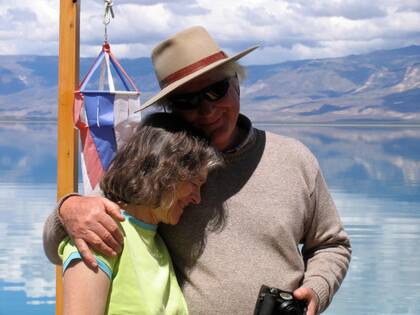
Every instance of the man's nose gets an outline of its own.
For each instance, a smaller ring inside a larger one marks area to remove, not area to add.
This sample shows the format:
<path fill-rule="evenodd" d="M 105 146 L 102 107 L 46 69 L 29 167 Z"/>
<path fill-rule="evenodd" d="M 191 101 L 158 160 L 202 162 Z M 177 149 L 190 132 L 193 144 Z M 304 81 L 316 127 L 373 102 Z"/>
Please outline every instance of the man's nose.
<path fill-rule="evenodd" d="M 211 114 L 212 111 L 214 106 L 214 103 L 204 98 L 203 99 L 200 105 L 199 110 L 199 114 L 204 116 L 207 115 Z"/>
<path fill-rule="evenodd" d="M 201 201 L 201 191 L 200 187 L 195 187 L 195 188 L 192 193 L 191 197 L 192 203 L 197 204 L 199 204 Z"/>

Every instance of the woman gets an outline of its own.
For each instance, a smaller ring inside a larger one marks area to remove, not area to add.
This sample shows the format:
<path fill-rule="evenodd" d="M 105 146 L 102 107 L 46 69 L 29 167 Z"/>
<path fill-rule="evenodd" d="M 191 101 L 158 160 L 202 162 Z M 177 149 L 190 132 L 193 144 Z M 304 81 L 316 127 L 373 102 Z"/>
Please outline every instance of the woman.
<path fill-rule="evenodd" d="M 101 188 L 106 198 L 122 205 L 126 219 L 121 225 L 124 235 L 124 248 L 117 257 L 111 258 L 96 254 L 99 270 L 91 270 L 81 261 L 81 257 L 72 241 L 68 238 L 60 244 L 59 253 L 63 262 L 64 314 L 188 314 L 187 307 L 175 275 L 168 251 L 163 241 L 156 232 L 158 223 L 177 224 L 187 204 L 200 202 L 200 187 L 206 180 L 208 171 L 220 165 L 221 161 L 214 149 L 209 146 L 202 136 L 173 114 L 156 113 L 146 118 L 131 138 L 117 154 L 101 182 Z"/>

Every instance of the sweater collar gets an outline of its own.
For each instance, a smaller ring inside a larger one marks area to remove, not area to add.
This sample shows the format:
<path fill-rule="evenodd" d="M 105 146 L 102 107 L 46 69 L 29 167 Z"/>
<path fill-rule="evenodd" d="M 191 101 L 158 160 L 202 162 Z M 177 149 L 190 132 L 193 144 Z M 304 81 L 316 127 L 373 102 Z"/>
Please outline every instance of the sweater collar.
<path fill-rule="evenodd" d="M 238 120 L 237 123 L 238 128 L 244 133 L 246 134 L 243 141 L 233 148 L 223 152 L 223 157 L 224 155 L 225 159 L 229 159 L 234 157 L 240 154 L 245 151 L 248 147 L 254 143 L 256 138 L 256 133 L 249 118 L 242 114 L 239 114 Z"/>

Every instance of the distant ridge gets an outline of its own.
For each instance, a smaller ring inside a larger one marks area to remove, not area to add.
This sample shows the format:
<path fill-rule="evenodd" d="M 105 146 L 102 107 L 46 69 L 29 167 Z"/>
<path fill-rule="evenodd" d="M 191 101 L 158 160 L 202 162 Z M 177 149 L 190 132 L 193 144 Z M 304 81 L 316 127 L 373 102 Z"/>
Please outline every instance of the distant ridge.
<path fill-rule="evenodd" d="M 252 66 L 247 66 L 248 77 L 242 84 L 242 111 L 256 121 L 285 122 L 317 122 L 372 121 L 420 122 L 420 46 L 411 46 L 389 50 L 381 50 L 365 54 L 334 58 L 289 61 L 277 64 Z M 18 56 L 3 56 L 0 68 L 0 120 L 56 120 L 57 80 L 58 56 L 42 56 L 20 55 Z M 142 100 L 145 100 L 158 90 L 150 58 L 120 59 L 123 65 L 142 91 Z M 94 58 L 81 58 L 81 74 L 85 73 Z"/>

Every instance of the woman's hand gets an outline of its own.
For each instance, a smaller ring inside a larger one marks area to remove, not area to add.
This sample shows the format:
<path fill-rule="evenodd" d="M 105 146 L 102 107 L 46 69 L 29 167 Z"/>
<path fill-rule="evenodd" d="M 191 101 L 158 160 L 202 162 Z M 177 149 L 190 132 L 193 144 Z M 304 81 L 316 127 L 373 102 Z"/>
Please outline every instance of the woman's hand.
<path fill-rule="evenodd" d="M 63 202 L 59 210 L 60 218 L 67 232 L 74 242 L 88 267 L 96 269 L 97 263 L 90 250 L 89 247 L 98 252 L 107 256 L 114 256 L 121 251 L 123 243 L 123 236 L 117 224 L 114 220 L 124 221 L 124 217 L 121 213 L 118 205 L 103 197 L 76 196 L 72 196 Z"/>

